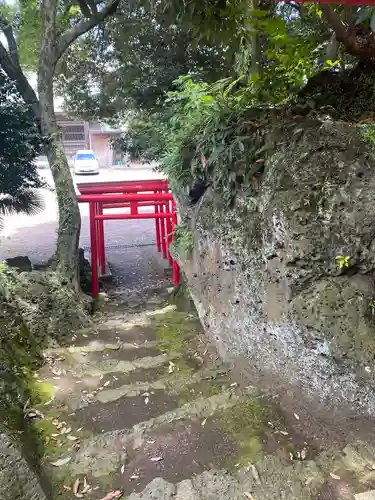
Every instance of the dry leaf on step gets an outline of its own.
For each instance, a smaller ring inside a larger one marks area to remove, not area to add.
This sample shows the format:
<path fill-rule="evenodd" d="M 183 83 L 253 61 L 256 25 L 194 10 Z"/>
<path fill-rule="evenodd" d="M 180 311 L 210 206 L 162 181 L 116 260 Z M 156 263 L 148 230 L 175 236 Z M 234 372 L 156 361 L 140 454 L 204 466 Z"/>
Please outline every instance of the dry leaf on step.
<path fill-rule="evenodd" d="M 245 492 L 244 494 L 246 498 L 250 499 L 251 500 L 255 500 L 252 494 L 248 492 Z"/>
<path fill-rule="evenodd" d="M 207 421 L 207 418 L 206 418 L 201 422 L 201 426 L 204 427 Z"/>
<path fill-rule="evenodd" d="M 91 487 L 87 480 L 87 476 L 84 476 L 84 479 L 82 493 L 84 494 L 88 492 L 91 488 Z"/>
<path fill-rule="evenodd" d="M 110 381 L 106 381 L 103 385 L 103 387 L 107 387 L 110 383 Z"/>
<path fill-rule="evenodd" d="M 252 474 L 254 479 L 259 486 L 261 484 L 261 480 L 257 469 L 256 468 L 254 464 L 249 463 L 247 470 L 251 471 Z"/>
<path fill-rule="evenodd" d="M 333 473 L 330 473 L 330 475 L 333 479 L 338 480 L 342 479 L 341 478 L 341 477 Z"/>
<path fill-rule="evenodd" d="M 78 491 L 80 483 L 80 479 L 78 477 L 74 480 L 72 490 L 75 496 L 77 496 Z"/>
<path fill-rule="evenodd" d="M 115 498 L 120 498 L 122 496 L 122 492 L 120 490 L 116 490 L 116 491 L 109 492 L 105 497 L 100 500 L 111 500 Z"/>
<path fill-rule="evenodd" d="M 124 474 L 125 470 L 125 466 L 124 463 L 121 467 L 120 472 L 121 470 L 121 474 Z"/>
<path fill-rule="evenodd" d="M 157 456 L 159 457 L 152 457 L 151 456 L 150 461 L 154 462 L 158 462 L 163 460 L 163 457 Z"/>
<path fill-rule="evenodd" d="M 51 462 L 51 465 L 56 466 L 54 467 L 58 467 L 68 464 L 71 459 L 71 457 L 66 457 L 57 460 L 53 462 Z"/>

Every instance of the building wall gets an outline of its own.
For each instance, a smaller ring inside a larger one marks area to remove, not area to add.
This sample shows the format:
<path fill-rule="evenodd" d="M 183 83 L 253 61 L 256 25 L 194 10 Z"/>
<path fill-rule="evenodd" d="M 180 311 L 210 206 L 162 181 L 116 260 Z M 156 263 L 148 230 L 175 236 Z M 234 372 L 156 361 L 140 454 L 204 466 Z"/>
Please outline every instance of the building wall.
<path fill-rule="evenodd" d="M 89 148 L 89 127 L 87 122 L 80 120 L 74 120 L 60 114 L 57 118 L 58 124 L 61 128 L 63 133 L 63 139 L 64 147 L 69 163 L 71 163 L 73 157 L 77 150 Z"/>
<path fill-rule="evenodd" d="M 110 134 L 99 134 L 91 133 L 90 136 L 91 149 L 93 150 L 97 159 L 99 163 L 100 167 L 106 167 L 112 165 L 113 151 L 110 145 Z"/>

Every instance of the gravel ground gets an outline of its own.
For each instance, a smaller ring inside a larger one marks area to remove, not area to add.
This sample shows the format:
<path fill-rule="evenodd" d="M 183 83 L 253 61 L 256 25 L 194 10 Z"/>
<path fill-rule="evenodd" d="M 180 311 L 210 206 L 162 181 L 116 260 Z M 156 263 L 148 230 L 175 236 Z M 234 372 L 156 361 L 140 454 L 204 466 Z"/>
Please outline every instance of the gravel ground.
<path fill-rule="evenodd" d="M 56 242 L 57 220 L 57 211 L 56 198 L 52 188 L 53 184 L 50 172 L 44 169 L 41 174 L 49 183 L 51 190 L 43 190 L 42 194 L 45 202 L 45 208 L 40 214 L 33 216 L 18 215 L 6 218 L 5 227 L 0 240 L 0 259 L 22 255 L 27 255 L 34 265 L 45 262 L 52 256 Z M 122 277 L 129 278 L 139 270 L 146 263 L 160 261 L 160 257 L 154 246 L 150 246 L 127 248 L 113 248 L 120 245 L 128 245 L 136 243 L 151 244 L 155 241 L 155 235 L 154 220 L 114 220 L 105 222 L 105 233 L 106 255 L 118 280 L 122 281 Z M 98 176 L 73 176 L 75 183 L 145 179 L 160 178 L 161 176 L 149 167 L 138 167 L 102 170 Z M 80 244 L 86 251 L 86 256 L 90 257 L 88 251 L 90 244 L 88 205 L 81 205 L 82 225 Z"/>

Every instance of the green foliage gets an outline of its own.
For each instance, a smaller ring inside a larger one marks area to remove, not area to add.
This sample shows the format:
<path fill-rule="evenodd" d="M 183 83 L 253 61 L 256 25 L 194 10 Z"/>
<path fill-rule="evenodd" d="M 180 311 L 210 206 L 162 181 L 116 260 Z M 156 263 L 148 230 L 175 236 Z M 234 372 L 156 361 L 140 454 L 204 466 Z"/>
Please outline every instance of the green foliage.
<path fill-rule="evenodd" d="M 194 248 L 194 240 L 192 232 L 188 228 L 181 224 L 175 226 L 173 241 L 170 249 L 171 253 L 174 258 L 190 255 Z"/>
<path fill-rule="evenodd" d="M 42 208 L 42 201 L 37 190 L 45 185 L 39 176 L 34 161 L 36 157 L 40 152 L 42 147 L 42 140 L 32 114 L 19 95 L 12 84 L 4 75 L 0 73 L 0 229 L 1 227 L 1 216 L 17 213 L 33 214 Z"/>
<path fill-rule="evenodd" d="M 240 120 L 254 114 L 263 115 L 263 109 L 254 110 L 253 106 L 257 99 L 248 87 L 234 90 L 239 80 L 233 82 L 229 79 L 222 80 L 213 85 L 194 82 L 190 77 L 180 77 L 175 83 L 175 89 L 167 94 L 164 114 L 150 117 L 148 128 L 161 131 L 155 140 L 157 145 L 153 150 L 160 152 L 156 156 L 163 171 L 180 186 L 186 186 L 196 178 L 209 180 L 214 189 L 221 192 L 223 201 L 229 204 L 233 201 L 234 194 L 239 185 L 245 184 L 250 188 L 252 184 L 252 177 L 261 169 L 264 164 L 261 132 L 250 137 L 240 124 Z M 140 140 L 130 122 L 127 140 L 135 132 L 134 141 Z M 157 126 L 152 125 L 156 119 Z"/>
<path fill-rule="evenodd" d="M 69 50 L 60 64 L 57 85 L 58 91 L 65 99 L 67 109 L 76 115 L 106 119 L 121 116 L 134 109 L 141 112 L 146 110 L 155 112 L 161 107 L 166 91 L 171 90 L 172 82 L 182 74 L 190 73 L 196 77 L 209 81 L 214 81 L 221 76 L 232 72 L 233 51 L 227 47 L 220 47 L 209 42 L 199 43 L 195 37 L 192 29 L 185 29 L 176 25 L 172 11 L 149 11 L 136 4 L 125 3 L 121 4 L 115 17 L 109 20 L 104 30 L 100 25 L 84 37 Z"/>
<path fill-rule="evenodd" d="M 350 256 L 346 256 L 338 255 L 340 256 L 336 256 L 335 261 L 336 259 L 336 263 L 338 270 L 342 271 L 344 268 L 348 268 L 350 264 L 350 262 L 349 262 L 351 257 Z"/>

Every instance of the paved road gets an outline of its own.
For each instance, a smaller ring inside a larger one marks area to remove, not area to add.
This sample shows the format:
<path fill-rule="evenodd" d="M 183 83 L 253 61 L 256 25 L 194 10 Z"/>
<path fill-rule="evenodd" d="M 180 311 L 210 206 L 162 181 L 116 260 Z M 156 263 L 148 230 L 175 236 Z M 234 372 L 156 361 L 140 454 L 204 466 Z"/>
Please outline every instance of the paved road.
<path fill-rule="evenodd" d="M 42 191 L 45 204 L 44 210 L 36 216 L 19 215 L 6 218 L 5 227 L 0 240 L 0 259 L 22 255 L 28 255 L 33 263 L 45 262 L 52 256 L 56 241 L 57 219 L 57 205 L 50 170 L 41 170 L 40 173 L 47 181 L 52 188 Z M 126 220 L 105 221 L 105 238 L 108 249 L 107 253 L 109 260 L 114 262 L 115 267 L 120 267 L 127 261 L 131 260 L 136 256 L 132 255 L 135 251 L 138 255 L 135 260 L 141 263 L 145 259 L 149 258 L 154 251 L 154 248 L 128 249 L 114 249 L 113 246 L 141 242 L 146 243 L 153 242 L 155 238 L 153 221 L 145 220 L 126 221 Z M 161 178 L 160 174 L 154 171 L 149 167 L 138 167 L 103 169 L 98 176 L 74 176 L 74 183 L 146 179 Z M 89 228 L 88 205 L 81 205 L 82 227 L 80 245 L 84 247 L 89 247 Z"/>

